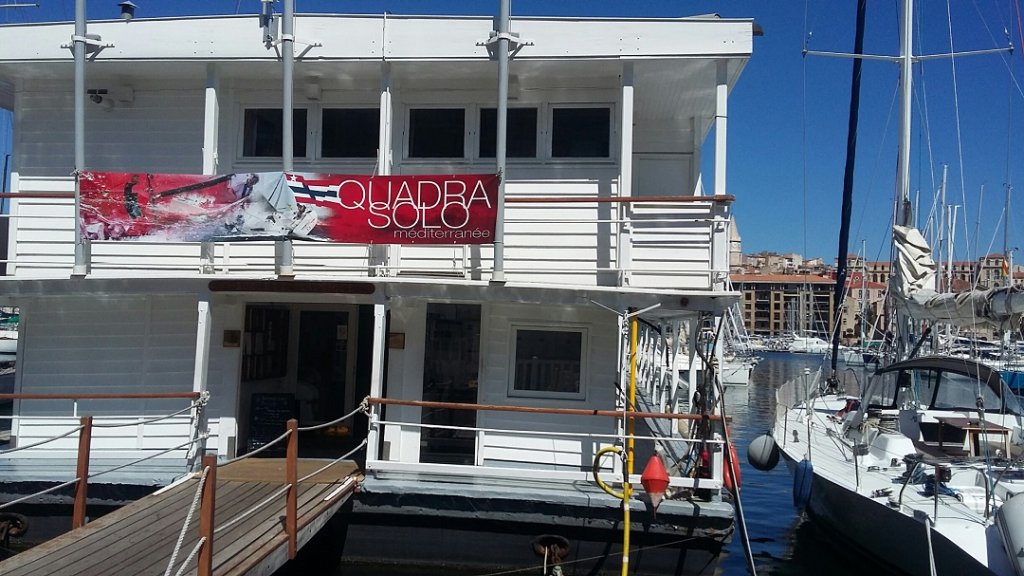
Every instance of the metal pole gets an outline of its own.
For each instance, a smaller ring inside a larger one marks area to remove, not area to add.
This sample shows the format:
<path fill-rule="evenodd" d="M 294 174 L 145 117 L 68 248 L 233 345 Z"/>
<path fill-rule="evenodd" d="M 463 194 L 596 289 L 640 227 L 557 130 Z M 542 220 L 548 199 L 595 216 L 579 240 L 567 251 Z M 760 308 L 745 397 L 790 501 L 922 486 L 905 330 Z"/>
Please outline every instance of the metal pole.
<path fill-rule="evenodd" d="M 494 244 L 494 261 L 491 281 L 496 282 L 504 282 L 504 234 L 506 163 L 507 105 L 508 95 L 509 53 L 510 0 L 500 0 L 500 6 L 497 27 L 498 39 L 497 48 L 498 70 L 498 92 L 496 116 L 496 171 L 499 176 Z"/>
<path fill-rule="evenodd" d="M 85 111 L 85 81 L 86 31 L 86 13 L 85 0 L 75 0 L 75 19 L 73 39 L 74 77 L 74 167 L 75 183 L 74 206 L 74 234 L 75 242 L 72 275 L 83 276 L 88 273 L 87 267 L 86 251 L 79 224 L 80 200 L 80 173 L 85 167 L 84 153 Z"/>
<path fill-rule="evenodd" d="M 631 521 L 631 509 L 630 504 L 632 493 L 632 486 L 629 479 L 633 472 L 634 465 L 635 419 L 633 414 L 636 408 L 637 356 L 639 319 L 633 315 L 630 319 L 630 354 L 629 363 L 630 367 L 628 400 L 625 410 L 627 415 L 626 470 L 624 475 L 623 492 L 623 552 L 621 566 L 621 576 L 628 576 L 629 568 Z"/>
<path fill-rule="evenodd" d="M 284 0 L 283 5 L 282 32 L 281 36 L 283 71 L 282 104 L 282 159 L 283 171 L 288 172 L 293 171 L 293 135 L 294 131 L 293 120 L 294 41 L 294 0 Z M 277 265 L 277 274 L 283 276 L 293 276 L 293 257 L 292 244 L 289 239 L 275 241 L 275 261 Z"/>

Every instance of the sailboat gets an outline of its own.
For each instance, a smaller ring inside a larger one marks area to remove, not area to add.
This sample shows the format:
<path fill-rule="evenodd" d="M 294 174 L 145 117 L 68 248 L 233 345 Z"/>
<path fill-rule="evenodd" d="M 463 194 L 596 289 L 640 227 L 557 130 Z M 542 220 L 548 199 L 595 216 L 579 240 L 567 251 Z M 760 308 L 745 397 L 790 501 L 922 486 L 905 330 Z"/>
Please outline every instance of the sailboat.
<path fill-rule="evenodd" d="M 898 315 L 897 330 L 902 332 L 899 360 L 879 369 L 864 386 L 844 392 L 835 373 L 809 372 L 778 389 L 776 421 L 769 434 L 755 439 L 748 454 L 753 465 L 764 470 L 774 467 L 781 456 L 794 476 L 794 502 L 814 523 L 835 533 L 849 546 L 902 573 L 917 575 L 995 574 L 999 576 L 1024 575 L 1024 495 L 1024 466 L 1019 465 L 1024 441 L 1024 408 L 997 372 L 979 361 L 949 356 L 918 356 L 928 331 L 918 335 L 909 329 L 927 323 L 947 323 L 959 326 L 1000 323 L 1024 311 L 1024 295 L 1012 287 L 943 294 L 934 289 L 935 264 L 923 235 L 904 219 L 893 228 L 897 255 L 891 292 Z M 902 131 L 899 169 L 901 202 L 907 198 L 912 26 L 912 2 L 903 0 L 901 53 Z M 863 12 L 859 13 L 859 34 L 862 39 Z"/>

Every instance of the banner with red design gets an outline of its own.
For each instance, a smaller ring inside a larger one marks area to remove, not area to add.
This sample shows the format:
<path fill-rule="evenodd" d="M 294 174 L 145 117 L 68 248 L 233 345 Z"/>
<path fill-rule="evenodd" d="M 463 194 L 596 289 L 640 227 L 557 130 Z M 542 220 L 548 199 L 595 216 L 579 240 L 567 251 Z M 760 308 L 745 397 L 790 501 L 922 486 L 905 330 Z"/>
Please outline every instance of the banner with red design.
<path fill-rule="evenodd" d="M 87 239 L 104 240 L 186 241 L 190 242 L 259 240 L 291 238 L 343 243 L 402 244 L 492 244 L 495 230 L 498 177 L 494 175 L 371 176 L 273 172 L 232 174 L 213 176 L 135 173 L 83 172 L 80 176 L 80 234 Z"/>

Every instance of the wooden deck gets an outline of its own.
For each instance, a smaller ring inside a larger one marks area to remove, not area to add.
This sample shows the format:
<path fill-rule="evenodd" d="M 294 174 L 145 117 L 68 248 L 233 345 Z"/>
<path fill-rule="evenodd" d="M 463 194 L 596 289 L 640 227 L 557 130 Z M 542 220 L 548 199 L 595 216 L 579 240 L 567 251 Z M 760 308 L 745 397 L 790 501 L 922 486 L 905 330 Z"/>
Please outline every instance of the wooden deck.
<path fill-rule="evenodd" d="M 104 516 L 79 528 L 0 563 L 0 573 L 5 576 L 110 575 L 151 575 L 164 573 L 197 490 L 199 478 L 195 475 Z M 284 528 L 286 497 L 283 493 L 271 503 L 214 535 L 213 572 L 218 575 L 270 574 L 288 560 L 288 538 Z M 285 485 L 285 459 L 250 458 L 217 469 L 214 526 L 222 527 L 265 500 Z M 298 496 L 298 549 L 313 537 L 351 496 L 363 475 L 352 462 L 343 461 L 299 484 Z M 198 540 L 199 511 L 195 511 L 172 573 L 176 573 Z M 297 476 L 302 477 L 322 467 L 330 461 L 299 459 Z M 184 574 L 196 574 L 197 561 L 193 558 Z"/>

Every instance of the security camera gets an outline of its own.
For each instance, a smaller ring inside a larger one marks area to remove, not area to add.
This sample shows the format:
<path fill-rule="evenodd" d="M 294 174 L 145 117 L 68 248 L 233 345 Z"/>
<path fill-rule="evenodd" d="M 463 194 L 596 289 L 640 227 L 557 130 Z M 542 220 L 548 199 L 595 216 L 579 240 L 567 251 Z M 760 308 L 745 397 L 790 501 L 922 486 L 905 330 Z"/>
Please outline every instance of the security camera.
<path fill-rule="evenodd" d="M 89 95 L 90 100 L 95 103 L 99 104 L 103 102 L 103 98 L 104 97 L 99 94 L 95 93 Z"/>

